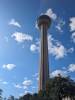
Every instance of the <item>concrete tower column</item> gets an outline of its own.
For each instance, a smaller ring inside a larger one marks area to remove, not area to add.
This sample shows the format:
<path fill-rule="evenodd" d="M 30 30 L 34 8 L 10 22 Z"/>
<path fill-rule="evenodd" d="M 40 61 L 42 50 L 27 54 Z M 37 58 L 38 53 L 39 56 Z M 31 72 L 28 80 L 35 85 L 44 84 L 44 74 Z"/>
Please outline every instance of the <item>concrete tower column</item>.
<path fill-rule="evenodd" d="M 51 21 L 52 20 L 48 17 L 50 16 L 45 15 L 41 15 L 38 19 L 37 21 L 39 29 L 40 29 L 41 35 L 41 39 L 40 43 L 41 41 L 40 46 L 40 50 L 41 48 L 40 53 L 40 62 L 39 75 L 39 92 L 40 90 L 45 91 L 46 89 L 46 84 L 49 78 L 49 67 L 48 54 L 48 44 L 47 35 L 47 31 L 50 25 Z"/>

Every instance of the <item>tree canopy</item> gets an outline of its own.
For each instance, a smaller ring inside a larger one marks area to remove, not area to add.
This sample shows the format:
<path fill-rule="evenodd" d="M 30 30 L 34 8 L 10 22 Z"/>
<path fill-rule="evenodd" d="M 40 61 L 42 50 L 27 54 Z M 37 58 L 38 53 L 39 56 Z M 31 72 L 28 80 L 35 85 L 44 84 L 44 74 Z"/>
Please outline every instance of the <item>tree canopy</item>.
<path fill-rule="evenodd" d="M 56 76 L 58 77 L 50 78 L 46 85 L 46 90 L 44 91 L 39 91 L 39 93 L 30 94 L 30 93 L 24 95 L 18 98 L 18 99 L 11 95 L 11 96 L 8 97 L 10 98 L 3 98 L 2 95 L 3 90 L 1 88 L 0 91 L 0 100 L 62 100 L 62 98 L 69 97 L 72 99 L 70 100 L 75 100 L 75 81 L 74 81 L 68 77 L 63 77 L 60 75 Z"/>
<path fill-rule="evenodd" d="M 39 91 L 39 92 L 37 95 L 36 93 L 32 95 L 28 94 L 23 96 L 20 98 L 18 99 L 21 100 L 62 100 L 63 97 L 68 97 L 68 96 L 72 98 L 74 100 L 75 100 L 75 82 L 71 79 L 68 77 L 61 77 L 61 75 L 57 75 L 59 76 L 52 78 L 51 77 L 47 83 L 46 87 L 46 91 Z"/>

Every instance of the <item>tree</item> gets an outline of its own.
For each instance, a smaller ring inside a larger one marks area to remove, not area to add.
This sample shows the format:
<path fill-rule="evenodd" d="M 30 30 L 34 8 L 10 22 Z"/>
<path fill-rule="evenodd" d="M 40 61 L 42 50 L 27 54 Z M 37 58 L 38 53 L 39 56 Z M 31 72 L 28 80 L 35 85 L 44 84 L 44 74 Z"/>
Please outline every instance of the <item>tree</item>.
<path fill-rule="evenodd" d="M 28 94 L 27 94 L 21 97 L 19 100 L 62 100 L 62 98 L 68 96 L 66 97 L 70 97 L 73 99 L 71 100 L 75 100 L 75 82 L 68 77 L 62 77 L 60 74 L 58 77 L 50 78 L 46 85 L 46 91 L 39 91 L 39 93 L 37 94 L 32 94 L 34 95 Z"/>
<path fill-rule="evenodd" d="M 14 96 L 11 95 L 8 99 L 9 100 L 15 100 Z"/>
<path fill-rule="evenodd" d="M 57 77 L 51 78 L 47 84 L 46 90 L 47 92 L 48 97 L 49 96 L 54 100 L 61 100 L 63 96 L 67 96 L 74 97 L 75 93 L 75 82 L 68 77 L 63 77 L 59 76 Z"/>
<path fill-rule="evenodd" d="M 31 98 L 30 100 L 39 100 L 38 94 L 36 93 L 34 93 Z"/>
<path fill-rule="evenodd" d="M 19 98 L 19 100 L 31 100 L 29 99 L 33 96 L 32 95 L 28 93 L 28 94 L 25 95 Z"/>
<path fill-rule="evenodd" d="M 2 100 L 2 94 L 3 90 L 1 88 L 0 90 L 0 100 Z"/>

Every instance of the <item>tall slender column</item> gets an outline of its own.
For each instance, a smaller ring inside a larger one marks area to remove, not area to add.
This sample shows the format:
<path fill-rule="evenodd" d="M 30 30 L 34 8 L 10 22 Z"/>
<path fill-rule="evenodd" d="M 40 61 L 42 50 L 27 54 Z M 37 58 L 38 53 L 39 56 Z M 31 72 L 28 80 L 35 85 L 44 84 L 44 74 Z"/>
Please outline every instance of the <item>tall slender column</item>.
<path fill-rule="evenodd" d="M 45 91 L 46 89 L 46 84 L 49 79 L 49 67 L 48 54 L 48 44 L 47 35 L 47 31 L 50 25 L 51 21 L 51 20 L 47 15 L 43 15 L 39 17 L 37 23 L 38 21 L 38 25 L 41 33 L 40 46 L 40 66 L 39 70 L 40 68 L 39 73 L 39 92 L 40 90 Z"/>

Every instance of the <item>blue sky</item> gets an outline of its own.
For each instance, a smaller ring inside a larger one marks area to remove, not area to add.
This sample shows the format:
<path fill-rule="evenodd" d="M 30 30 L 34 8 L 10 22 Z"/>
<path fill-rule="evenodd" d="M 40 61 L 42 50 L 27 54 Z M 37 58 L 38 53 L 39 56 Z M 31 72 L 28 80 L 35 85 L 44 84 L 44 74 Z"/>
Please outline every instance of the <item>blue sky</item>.
<path fill-rule="evenodd" d="M 17 97 L 25 93 L 29 92 L 33 93 L 38 91 L 38 80 L 39 60 L 39 54 L 40 50 L 39 46 L 40 40 L 40 33 L 37 26 L 36 21 L 39 15 L 40 16 L 41 14 L 45 14 L 49 16 L 52 20 L 51 26 L 50 27 L 48 31 L 48 40 L 49 54 L 49 58 L 50 76 L 52 77 L 58 74 L 59 73 L 63 76 L 69 76 L 73 79 L 75 80 L 75 58 L 74 60 L 75 54 L 75 11 L 74 13 L 75 5 L 74 6 L 75 2 L 74 0 L 0 0 L 0 88 L 3 89 L 3 95 L 6 96 L 13 95 Z"/>

